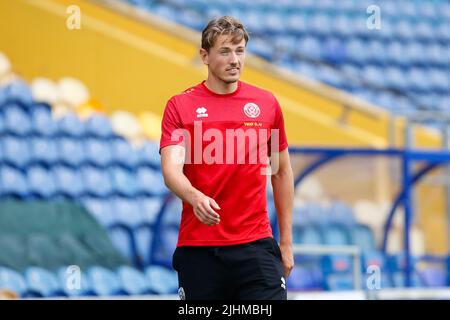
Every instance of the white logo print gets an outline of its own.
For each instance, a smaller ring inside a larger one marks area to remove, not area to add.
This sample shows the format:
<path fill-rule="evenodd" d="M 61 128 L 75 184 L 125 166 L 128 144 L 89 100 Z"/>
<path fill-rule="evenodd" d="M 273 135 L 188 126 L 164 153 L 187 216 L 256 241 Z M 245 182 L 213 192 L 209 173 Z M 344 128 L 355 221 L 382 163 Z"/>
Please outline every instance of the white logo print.
<path fill-rule="evenodd" d="M 197 117 L 197 118 L 208 117 L 207 110 L 205 107 L 200 107 L 196 109 Z"/>
<path fill-rule="evenodd" d="M 260 108 L 254 103 L 248 103 L 244 105 L 244 112 L 247 116 L 251 118 L 255 118 L 259 116 L 260 114 Z"/>
<path fill-rule="evenodd" d="M 180 300 L 185 300 L 185 292 L 183 287 L 181 287 L 178 289 L 178 293 Z"/>
<path fill-rule="evenodd" d="M 284 290 L 286 290 L 286 285 L 285 278 L 283 277 L 281 277 L 281 283 L 282 281 L 281 286 Z"/>

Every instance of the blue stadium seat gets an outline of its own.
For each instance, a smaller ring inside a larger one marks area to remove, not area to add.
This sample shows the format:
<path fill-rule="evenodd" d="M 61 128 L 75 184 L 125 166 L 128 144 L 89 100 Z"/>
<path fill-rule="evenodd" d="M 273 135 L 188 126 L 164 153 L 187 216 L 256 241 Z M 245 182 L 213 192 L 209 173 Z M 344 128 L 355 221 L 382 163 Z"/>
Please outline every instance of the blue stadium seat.
<path fill-rule="evenodd" d="M 140 211 L 142 214 L 142 221 L 151 225 L 153 225 L 159 213 L 162 206 L 162 199 L 159 197 L 144 197 L 139 199 Z"/>
<path fill-rule="evenodd" d="M 23 169 L 30 161 L 30 153 L 28 141 L 24 139 L 11 136 L 5 136 L 0 140 L 2 152 L 2 157 L 4 162 L 11 165 Z"/>
<path fill-rule="evenodd" d="M 29 195 L 28 191 L 28 187 L 25 176 L 21 171 L 9 166 L 0 165 L 0 191 L 3 196 L 10 196 L 23 198 Z"/>
<path fill-rule="evenodd" d="M 293 242 L 296 244 L 302 244 L 313 245 L 322 244 L 323 242 L 323 238 L 322 240 L 321 234 L 318 228 L 313 226 L 304 226 L 302 227 L 298 227 L 294 228 L 293 233 Z"/>
<path fill-rule="evenodd" d="M 119 251 L 122 255 L 128 259 L 129 262 L 134 261 L 134 257 L 135 253 L 134 254 L 133 249 L 131 243 L 131 239 L 129 233 L 125 230 L 121 228 L 114 228 L 108 232 L 109 236 L 113 244 Z"/>
<path fill-rule="evenodd" d="M 64 295 L 59 285 L 57 278 L 49 271 L 39 267 L 28 267 L 25 271 L 25 277 L 30 293 L 37 296 L 42 297 L 53 297 L 60 296 Z"/>
<path fill-rule="evenodd" d="M 21 136 L 28 136 L 32 131 L 31 119 L 30 118 L 26 111 L 23 110 L 22 107 L 15 103 L 11 103 L 3 106 L 4 118 L 4 131 L 11 134 Z"/>
<path fill-rule="evenodd" d="M 120 197 L 116 197 L 110 200 L 113 213 L 115 217 L 115 221 L 123 224 L 130 227 L 130 228 L 134 228 L 141 224 L 143 220 L 138 200 L 133 199 L 129 199 Z"/>
<path fill-rule="evenodd" d="M 356 220 L 353 213 L 351 208 L 347 205 L 344 203 L 337 201 L 336 201 L 331 204 L 329 215 L 330 215 L 330 222 L 336 224 L 349 227 L 355 225 L 356 221 Z"/>
<path fill-rule="evenodd" d="M 350 240 L 349 235 L 347 231 L 343 226 L 335 224 L 336 225 L 331 225 L 325 226 L 320 229 L 322 234 L 323 243 L 327 245 L 348 245 L 350 244 Z"/>
<path fill-rule="evenodd" d="M 105 268 L 98 266 L 93 266 L 88 269 L 87 274 L 88 279 L 91 285 L 91 288 L 95 295 L 100 296 L 112 296 L 124 294 L 119 279 L 114 272 Z"/>
<path fill-rule="evenodd" d="M 25 297 L 27 294 L 27 288 L 26 283 L 24 279 L 21 274 L 11 269 L 3 267 L 0 267 L 0 288 L 10 290 L 14 292 L 21 297 Z"/>
<path fill-rule="evenodd" d="M 172 257 L 175 250 L 177 246 L 178 238 L 178 228 L 171 226 L 163 226 L 160 230 L 158 239 L 154 239 L 154 241 L 159 239 L 158 245 L 153 252 L 153 256 L 156 261 L 160 264 L 167 266 L 172 266 Z M 155 232 L 154 236 L 155 238 L 157 234 Z"/>
<path fill-rule="evenodd" d="M 153 169 L 149 167 L 140 166 L 137 170 L 137 181 L 139 193 L 149 195 L 156 195 L 156 196 L 165 194 L 167 191 L 161 172 Z"/>
<path fill-rule="evenodd" d="M 359 224 L 350 228 L 351 243 L 355 245 L 359 246 L 363 253 L 376 251 L 376 245 L 374 235 L 372 230 L 367 226 Z"/>
<path fill-rule="evenodd" d="M 136 242 L 136 248 L 139 261 L 144 265 L 148 265 L 151 261 L 152 248 L 153 236 L 153 231 L 147 227 L 142 227 L 135 230 L 134 234 Z"/>
<path fill-rule="evenodd" d="M 68 137 L 61 137 L 56 140 L 57 148 L 59 156 L 59 161 L 64 164 L 71 166 L 79 166 L 87 161 L 85 151 L 83 145 L 81 141 L 74 138 Z"/>
<path fill-rule="evenodd" d="M 116 272 L 122 287 L 128 295 L 140 295 L 149 293 L 150 287 L 148 283 L 148 279 L 146 278 L 144 274 L 137 270 L 128 266 L 120 266 Z"/>
<path fill-rule="evenodd" d="M 8 100 L 13 100 L 18 101 L 24 104 L 24 105 L 28 105 L 32 104 L 33 99 L 31 89 L 27 83 L 19 79 L 15 79 L 2 88 L 3 93 L 7 101 Z"/>
<path fill-rule="evenodd" d="M 66 136 L 68 136 L 78 138 L 85 136 L 86 134 L 84 125 L 81 120 L 77 115 L 72 113 L 73 114 L 69 114 L 65 115 L 57 121 L 57 125 L 59 134 Z"/>
<path fill-rule="evenodd" d="M 426 287 L 446 287 L 447 285 L 447 274 L 444 269 L 440 268 L 433 267 L 429 267 L 419 271 L 419 275 L 421 279 L 421 283 Z"/>
<path fill-rule="evenodd" d="M 300 291 L 311 289 L 313 287 L 312 282 L 312 277 L 310 272 L 306 267 L 300 266 L 295 266 L 291 272 L 291 273 L 287 281 L 287 286 L 289 290 Z"/>
<path fill-rule="evenodd" d="M 304 215 L 303 215 L 310 224 L 321 227 L 326 225 L 330 223 L 330 218 L 328 213 L 326 209 L 318 203 L 312 202 L 311 203 L 307 203 L 303 209 Z"/>
<path fill-rule="evenodd" d="M 167 226 L 178 227 L 180 223 L 181 219 L 182 206 L 182 202 L 179 198 L 175 197 L 168 204 L 165 209 L 164 215 L 163 218 L 163 225 Z"/>
<path fill-rule="evenodd" d="M 105 170 L 96 168 L 91 166 L 85 166 L 81 168 L 81 174 L 85 191 L 88 195 L 100 197 L 105 197 L 113 194 L 113 190 L 110 175 Z"/>
<path fill-rule="evenodd" d="M 404 274 L 404 272 L 395 272 L 392 276 L 392 282 L 394 287 L 397 288 L 402 288 L 406 287 L 406 280 Z M 422 285 L 420 277 L 418 273 L 414 272 L 412 275 L 411 280 L 411 286 L 414 288 L 418 288 L 422 287 Z"/>
<path fill-rule="evenodd" d="M 135 197 L 139 192 L 139 188 L 137 179 L 135 172 L 130 170 L 119 167 L 110 167 L 109 172 L 111 176 L 112 182 L 113 192 L 118 195 L 128 197 Z"/>
<path fill-rule="evenodd" d="M 69 167 L 58 165 L 51 168 L 53 172 L 58 193 L 69 197 L 76 198 L 80 197 L 84 192 L 84 187 L 78 170 Z"/>
<path fill-rule="evenodd" d="M 32 196 L 33 195 L 44 198 L 49 198 L 56 195 L 56 185 L 52 171 L 49 171 L 41 166 L 37 165 L 35 166 L 31 166 L 27 168 L 27 180 L 29 192 Z"/>
<path fill-rule="evenodd" d="M 106 138 L 110 138 L 114 136 L 111 123 L 109 119 L 106 116 L 99 114 L 92 115 L 86 120 L 85 127 L 86 134 L 94 137 L 106 139 Z"/>
<path fill-rule="evenodd" d="M 152 141 L 147 141 L 137 150 L 138 164 L 144 166 L 151 166 L 155 168 L 160 168 L 161 166 L 160 160 L 161 162 L 161 160 L 159 152 L 159 144 Z"/>
<path fill-rule="evenodd" d="M 116 138 L 111 143 L 113 162 L 118 165 L 126 167 L 130 169 L 135 167 L 138 162 L 138 152 L 132 148 L 131 144 L 126 141 L 125 139 L 121 138 Z"/>
<path fill-rule="evenodd" d="M 82 270 L 73 266 L 66 266 L 58 269 L 56 275 L 59 285 L 64 294 L 69 297 L 90 296 L 92 295 L 92 293 L 89 282 L 86 276 L 82 271 Z M 79 270 L 82 274 L 77 274 Z"/>
<path fill-rule="evenodd" d="M 49 137 L 55 135 L 57 131 L 57 122 L 53 119 L 49 105 L 41 104 L 34 104 L 31 109 L 31 114 L 32 130 L 35 134 Z"/>
<path fill-rule="evenodd" d="M 55 140 L 51 139 L 44 138 L 38 137 L 34 137 L 29 139 L 30 151 L 30 158 L 32 162 L 48 166 L 55 164 L 59 158 L 57 147 Z"/>
<path fill-rule="evenodd" d="M 84 141 L 84 148 L 86 157 L 86 161 L 95 166 L 103 167 L 107 166 L 112 163 L 112 158 L 113 158 L 111 150 L 111 146 L 109 141 L 95 138 L 89 138 Z"/>
<path fill-rule="evenodd" d="M 145 275 L 148 279 L 151 291 L 157 294 L 173 294 L 177 292 L 178 288 L 178 281 L 176 272 L 172 270 L 159 266 L 148 266 L 145 271 Z"/>
<path fill-rule="evenodd" d="M 349 291 L 354 289 L 353 275 L 348 273 L 343 273 L 345 274 L 329 274 L 326 281 L 328 290 L 335 291 Z"/>

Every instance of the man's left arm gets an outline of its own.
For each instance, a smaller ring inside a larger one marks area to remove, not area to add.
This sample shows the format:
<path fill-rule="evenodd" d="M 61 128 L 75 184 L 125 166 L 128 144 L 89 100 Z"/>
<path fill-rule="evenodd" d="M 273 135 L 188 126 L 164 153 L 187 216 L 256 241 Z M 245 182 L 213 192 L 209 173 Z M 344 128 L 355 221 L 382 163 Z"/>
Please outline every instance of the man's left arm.
<path fill-rule="evenodd" d="M 271 180 L 273 191 L 275 207 L 276 207 L 280 238 L 280 247 L 286 280 L 294 266 L 294 260 L 292 246 L 292 219 L 294 196 L 294 185 L 293 174 L 290 162 L 288 147 L 278 154 L 277 168 L 271 176 Z"/>

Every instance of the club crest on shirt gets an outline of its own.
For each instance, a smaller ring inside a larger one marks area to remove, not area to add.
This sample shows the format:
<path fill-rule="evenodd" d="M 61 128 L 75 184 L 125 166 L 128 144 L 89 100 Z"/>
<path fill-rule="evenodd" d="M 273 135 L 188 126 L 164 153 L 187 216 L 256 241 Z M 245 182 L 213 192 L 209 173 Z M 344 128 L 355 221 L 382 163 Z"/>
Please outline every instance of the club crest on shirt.
<path fill-rule="evenodd" d="M 254 103 L 246 103 L 243 108 L 245 115 L 251 118 L 255 118 L 259 116 L 260 114 L 260 110 L 259 106 Z"/>

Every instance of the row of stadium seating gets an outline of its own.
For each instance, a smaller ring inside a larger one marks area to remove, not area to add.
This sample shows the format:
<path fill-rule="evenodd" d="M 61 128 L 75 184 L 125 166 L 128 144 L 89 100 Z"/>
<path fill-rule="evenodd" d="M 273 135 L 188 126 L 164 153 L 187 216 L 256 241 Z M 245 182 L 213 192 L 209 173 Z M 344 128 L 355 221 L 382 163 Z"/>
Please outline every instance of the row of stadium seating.
<path fill-rule="evenodd" d="M 249 51 L 271 62 L 307 77 L 350 92 L 364 99 L 376 103 L 394 113 L 407 116 L 422 110 L 445 111 L 450 110 L 450 80 L 448 76 L 450 68 L 450 5 L 445 1 L 376 1 L 382 14 L 381 29 L 369 29 L 366 23 L 369 15 L 366 11 L 369 6 L 375 4 L 370 1 L 341 1 L 337 7 L 333 1 L 326 0 L 316 1 L 305 0 L 299 1 L 286 0 L 275 3 L 264 0 L 253 2 L 237 1 L 173 0 L 160 1 L 148 0 L 127 0 L 139 10 L 150 11 L 157 15 L 199 31 L 203 29 L 210 18 L 228 14 L 237 17 L 247 26 L 252 38 L 248 45 Z"/>
<path fill-rule="evenodd" d="M 0 288 L 14 291 L 21 297 L 25 298 L 46 297 L 106 296 L 136 295 L 157 294 L 173 294 L 177 292 L 178 286 L 177 276 L 175 272 L 159 266 L 151 266 L 147 268 L 143 272 L 128 266 L 123 266 L 114 271 L 98 266 L 92 266 L 86 272 L 72 266 L 59 268 L 56 272 L 52 272 L 39 267 L 29 267 L 22 274 L 11 269 L 0 266 Z"/>

